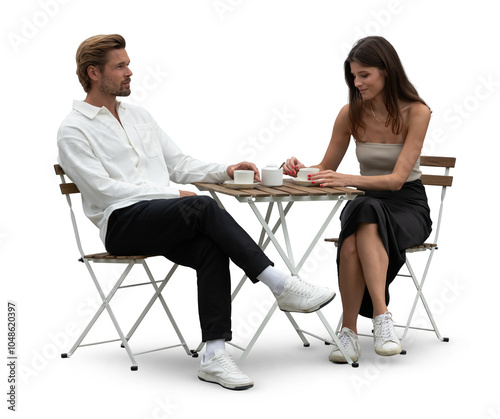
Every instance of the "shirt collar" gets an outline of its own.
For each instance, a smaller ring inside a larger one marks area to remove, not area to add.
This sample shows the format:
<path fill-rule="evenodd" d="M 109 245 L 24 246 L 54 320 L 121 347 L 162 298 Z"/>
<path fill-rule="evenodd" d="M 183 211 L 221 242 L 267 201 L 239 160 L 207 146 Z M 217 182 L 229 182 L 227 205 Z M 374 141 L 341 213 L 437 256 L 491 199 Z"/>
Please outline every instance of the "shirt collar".
<path fill-rule="evenodd" d="M 78 100 L 74 100 L 73 103 L 73 109 L 81 113 L 85 116 L 91 119 L 95 118 L 100 111 L 106 109 L 105 107 L 100 107 L 100 108 L 92 105 L 84 101 Z M 123 104 L 121 104 L 123 103 L 118 101 L 117 108 L 127 109 L 126 108 Z"/>

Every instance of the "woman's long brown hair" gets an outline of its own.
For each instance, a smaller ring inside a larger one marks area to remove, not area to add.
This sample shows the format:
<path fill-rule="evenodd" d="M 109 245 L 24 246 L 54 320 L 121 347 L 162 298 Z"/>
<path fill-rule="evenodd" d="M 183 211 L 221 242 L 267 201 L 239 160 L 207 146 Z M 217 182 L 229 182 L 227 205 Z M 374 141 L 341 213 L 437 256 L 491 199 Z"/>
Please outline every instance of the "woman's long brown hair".
<path fill-rule="evenodd" d="M 386 121 L 386 126 L 391 125 L 392 132 L 396 135 L 402 132 L 403 126 L 402 116 L 399 106 L 399 100 L 421 103 L 428 106 L 418 94 L 416 89 L 409 80 L 406 74 L 396 50 L 385 38 L 377 36 L 370 36 L 361 39 L 355 44 L 344 63 L 345 80 L 349 88 L 349 116 L 352 135 L 357 137 L 359 128 L 363 128 L 362 117 L 365 105 L 359 91 L 354 84 L 354 77 L 351 71 L 350 62 L 356 62 L 365 67 L 376 67 L 387 72 L 384 89 L 385 91 L 385 106 L 388 112 L 388 117 Z"/>

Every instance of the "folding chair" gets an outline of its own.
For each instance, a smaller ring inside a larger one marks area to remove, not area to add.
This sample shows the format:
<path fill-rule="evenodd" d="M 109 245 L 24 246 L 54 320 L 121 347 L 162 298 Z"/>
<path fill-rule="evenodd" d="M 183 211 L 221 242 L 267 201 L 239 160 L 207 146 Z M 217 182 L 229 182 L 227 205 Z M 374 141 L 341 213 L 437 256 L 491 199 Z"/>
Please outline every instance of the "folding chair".
<path fill-rule="evenodd" d="M 438 248 L 438 241 L 442 219 L 443 208 L 447 187 L 452 187 L 453 177 L 449 175 L 450 169 L 455 167 L 456 158 L 452 157 L 421 156 L 420 162 L 420 166 L 441 168 L 444 169 L 444 175 L 428 174 L 422 174 L 421 179 L 422 183 L 427 187 L 434 186 L 441 186 L 440 204 L 433 242 L 429 243 L 425 243 L 406 249 L 406 260 L 405 264 L 408 274 L 399 272 L 397 276 L 412 278 L 414 284 L 416 289 L 416 293 L 410 313 L 405 325 L 395 325 L 395 327 L 405 328 L 400 340 L 402 345 L 409 329 L 413 329 L 434 332 L 439 340 L 444 342 L 448 342 L 449 338 L 443 337 L 439 331 L 429 306 L 422 291 L 432 260 L 434 253 Z M 413 269 L 408 256 L 413 253 L 430 251 L 429 253 L 421 279 L 419 280 Z M 433 328 L 424 328 L 411 326 L 416 307 L 420 299 L 422 303 Z M 328 238 L 324 241 L 334 242 L 336 247 L 338 243 L 338 238 Z M 340 331 L 342 320 L 342 316 L 337 326 L 336 333 Z M 406 350 L 402 350 L 401 354 L 406 354 Z"/>
<path fill-rule="evenodd" d="M 125 348 L 132 364 L 131 371 L 137 371 L 138 367 L 134 356 L 182 346 L 187 355 L 195 357 L 199 355 L 194 351 L 190 351 L 176 323 L 174 318 L 161 293 L 179 265 L 174 264 L 164 279 L 160 281 L 155 280 L 146 262 L 146 258 L 153 257 L 144 255 L 129 256 L 113 255 L 108 253 L 84 254 L 77 224 L 77 218 L 73 210 L 71 195 L 79 193 L 77 186 L 73 183 L 66 182 L 65 172 L 57 163 L 54 167 L 56 175 L 60 176 L 61 181 L 60 186 L 61 193 L 66 196 L 77 246 L 81 257 L 79 261 L 84 263 L 94 283 L 101 298 L 102 303 L 96 313 L 68 353 L 62 353 L 61 358 L 68 358 L 75 352 L 77 348 L 82 347 L 121 341 L 121 347 Z M 154 303 L 158 298 L 181 343 L 138 353 L 133 353 L 129 345 L 129 341 Z M 118 289 L 122 289 L 146 285 L 150 284 L 154 287 L 155 292 L 129 332 L 125 336 L 110 305 L 111 300 Z M 104 310 L 107 311 L 118 334 L 120 339 L 109 340 L 93 343 L 81 344 Z M 92 268 L 90 262 L 105 264 L 122 264 L 126 266 L 123 272 L 106 296 Z M 150 282 L 127 285 L 123 285 L 126 278 L 135 265 L 142 265 Z"/>

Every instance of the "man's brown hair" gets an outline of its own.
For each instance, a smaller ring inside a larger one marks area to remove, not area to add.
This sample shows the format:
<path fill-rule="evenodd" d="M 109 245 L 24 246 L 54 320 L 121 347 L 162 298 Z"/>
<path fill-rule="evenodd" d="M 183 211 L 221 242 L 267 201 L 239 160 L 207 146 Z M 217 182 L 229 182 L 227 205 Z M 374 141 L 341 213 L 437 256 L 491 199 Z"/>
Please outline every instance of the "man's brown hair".
<path fill-rule="evenodd" d="M 89 92 L 91 85 L 91 80 L 87 72 L 87 68 L 91 65 L 95 66 L 102 72 L 107 61 L 107 52 L 113 49 L 120 49 L 125 48 L 126 44 L 125 40 L 121 35 L 115 34 L 111 35 L 97 35 L 89 38 L 82 42 L 79 47 L 76 54 L 77 71 L 76 72 L 85 92 Z"/>

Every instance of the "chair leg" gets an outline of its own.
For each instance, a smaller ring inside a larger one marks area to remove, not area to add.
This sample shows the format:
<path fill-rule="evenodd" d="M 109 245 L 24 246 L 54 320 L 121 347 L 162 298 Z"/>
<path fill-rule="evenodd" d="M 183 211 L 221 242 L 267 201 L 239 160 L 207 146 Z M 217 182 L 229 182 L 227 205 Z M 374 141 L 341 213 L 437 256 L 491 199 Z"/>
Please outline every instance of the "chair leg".
<path fill-rule="evenodd" d="M 432 329 L 424 329 L 422 330 L 434 331 L 438 339 L 445 342 L 449 342 L 449 339 L 442 336 L 439 331 L 429 306 L 422 291 L 423 286 L 426 279 L 427 275 L 433 255 L 435 250 L 436 249 L 432 248 L 423 274 L 420 283 L 419 283 L 410 263 L 408 259 L 406 261 L 406 265 L 417 291 L 412 308 L 409 315 L 401 341 L 405 339 L 408 331 L 411 327 L 411 323 L 417 304 L 420 299 L 426 311 L 428 317 L 432 325 Z"/>
<path fill-rule="evenodd" d="M 68 358 L 75 352 L 78 347 L 94 345 L 102 343 L 110 342 L 112 341 L 93 343 L 95 344 L 80 345 L 88 333 L 105 309 L 106 309 L 113 323 L 122 343 L 125 348 L 132 363 L 131 369 L 134 371 L 138 369 L 138 366 L 136 362 L 127 340 L 124 335 L 109 304 L 116 292 L 119 288 L 134 265 L 136 261 L 130 261 L 122 274 L 112 289 L 106 297 L 98 281 L 88 260 L 84 259 L 84 262 L 95 284 L 102 301 L 101 305 L 89 323 L 75 343 L 69 352 L 61 355 L 62 358 Z"/>
<path fill-rule="evenodd" d="M 179 265 L 175 264 L 171 269 L 165 278 L 162 282 L 162 284 L 158 287 L 145 261 L 144 260 L 143 266 L 156 292 L 152 299 L 151 304 L 158 298 L 164 309 L 177 335 L 179 340 L 187 355 L 196 357 L 193 351 L 190 351 L 186 342 L 170 310 L 167 305 L 165 300 L 162 294 L 164 288 L 171 278 Z"/>

